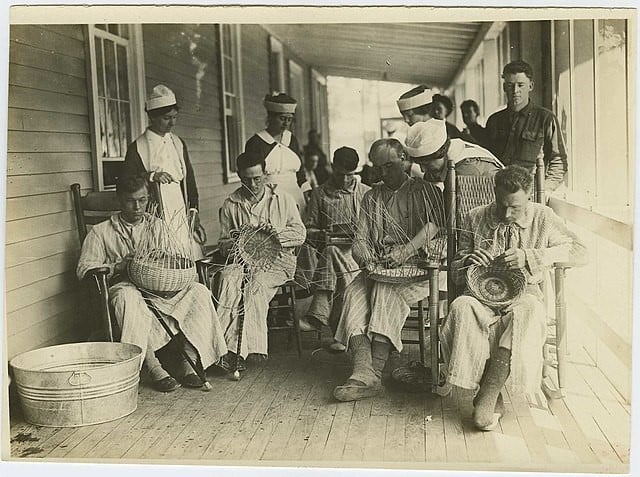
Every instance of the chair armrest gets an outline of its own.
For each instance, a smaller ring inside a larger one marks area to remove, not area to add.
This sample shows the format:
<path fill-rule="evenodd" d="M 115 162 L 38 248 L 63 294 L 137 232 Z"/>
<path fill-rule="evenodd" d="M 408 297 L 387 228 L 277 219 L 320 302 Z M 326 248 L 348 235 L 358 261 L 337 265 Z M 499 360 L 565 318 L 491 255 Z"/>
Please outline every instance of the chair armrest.
<path fill-rule="evenodd" d="M 86 272 L 85 277 L 86 278 L 90 276 L 95 276 L 99 277 L 102 275 L 107 276 L 111 272 L 110 271 L 109 267 L 104 266 L 102 267 L 98 267 L 91 269 Z"/>
<path fill-rule="evenodd" d="M 572 268 L 573 264 L 568 263 L 570 262 L 556 262 L 553 264 L 553 268 L 568 269 Z"/>

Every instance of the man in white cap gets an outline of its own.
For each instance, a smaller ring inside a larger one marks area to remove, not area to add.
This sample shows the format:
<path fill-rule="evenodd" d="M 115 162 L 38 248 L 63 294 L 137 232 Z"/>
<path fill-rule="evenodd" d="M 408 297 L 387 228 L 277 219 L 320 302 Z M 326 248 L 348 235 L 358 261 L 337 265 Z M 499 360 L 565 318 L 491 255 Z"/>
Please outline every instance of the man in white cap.
<path fill-rule="evenodd" d="M 146 102 L 145 107 L 149 120 L 149 125 L 143 134 L 128 146 L 122 172 L 122 176 L 146 175 L 149 181 L 156 184 L 161 194 L 161 203 L 164 217 L 171 225 L 176 234 L 188 243 L 196 259 L 201 252 L 188 235 L 187 218 L 187 210 L 197 214 L 199 197 L 193 169 L 189 157 L 187 147 L 183 140 L 171 132 L 176 123 L 179 109 L 175 94 L 167 86 L 160 84 L 154 87 Z"/>
<path fill-rule="evenodd" d="M 437 119 L 430 119 L 415 124 L 408 129 L 405 147 L 412 161 L 419 164 L 424 173 L 424 180 L 442 184 L 447 174 L 447 160 L 452 159 L 455 164 L 456 173 L 460 175 L 491 176 L 503 167 L 500 161 L 489 151 L 479 146 L 460 139 L 448 139 L 445 121 Z"/>

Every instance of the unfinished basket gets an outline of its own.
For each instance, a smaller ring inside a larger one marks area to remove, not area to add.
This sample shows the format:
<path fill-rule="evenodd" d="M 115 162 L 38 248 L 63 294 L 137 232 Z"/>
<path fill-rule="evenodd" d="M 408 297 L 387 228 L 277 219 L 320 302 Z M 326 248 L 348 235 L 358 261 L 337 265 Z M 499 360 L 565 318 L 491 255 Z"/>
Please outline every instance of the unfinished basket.
<path fill-rule="evenodd" d="M 245 224 L 240 228 L 235 245 L 235 252 L 242 262 L 255 269 L 265 269 L 270 268 L 280 255 L 283 248 L 275 232 L 262 225 L 257 225 Z"/>
<path fill-rule="evenodd" d="M 524 271 L 520 269 L 511 270 L 500 268 L 473 265 L 468 268 L 466 275 L 467 279 L 467 285 L 470 293 L 482 303 L 492 308 L 504 308 L 512 303 L 521 296 L 524 292 L 527 281 Z"/>
<path fill-rule="evenodd" d="M 187 287 L 190 283 L 196 280 L 196 274 L 195 263 L 191 259 L 180 256 L 169 255 L 162 251 L 158 250 L 141 257 L 135 257 L 129 264 L 128 270 L 130 279 L 137 286 L 148 291 L 163 293 L 180 291 Z"/>

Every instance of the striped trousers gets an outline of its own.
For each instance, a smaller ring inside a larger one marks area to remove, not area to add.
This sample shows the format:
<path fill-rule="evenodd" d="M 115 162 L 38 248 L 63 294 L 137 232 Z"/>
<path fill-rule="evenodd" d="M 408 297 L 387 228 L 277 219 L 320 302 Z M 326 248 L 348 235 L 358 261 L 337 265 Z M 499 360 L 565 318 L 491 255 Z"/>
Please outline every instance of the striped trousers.
<path fill-rule="evenodd" d="M 492 350 L 500 346 L 511 350 L 511 370 L 508 385 L 512 390 L 519 392 L 535 392 L 541 385 L 543 358 L 542 353 L 547 331 L 545 310 L 539 291 L 533 294 L 527 293 L 500 314 L 479 302 L 475 297 L 463 295 L 454 300 L 440 331 L 440 339 L 445 362 L 447 383 L 466 389 L 477 389 L 487 361 L 490 357 Z"/>
<path fill-rule="evenodd" d="M 164 320 L 175 334 L 181 331 L 198 352 L 205 369 L 216 361 L 227 352 L 222 328 L 208 288 L 198 282 L 194 282 L 173 297 L 167 299 L 158 297 L 152 299 L 155 306 L 166 316 Z M 110 302 L 114 309 L 115 318 L 122 331 L 121 342 L 138 345 L 145 355 L 148 348 L 155 352 L 170 342 L 169 336 L 148 307 L 137 287 L 129 282 L 121 282 L 109 288 Z"/>
<path fill-rule="evenodd" d="M 374 333 L 387 337 L 396 350 L 402 351 L 401 331 L 410 311 L 410 306 L 429 296 L 428 280 L 410 284 L 392 284 L 376 282 L 367 278 L 366 273 L 360 272 L 345 290 L 344 301 L 335 336 L 336 340 L 348 347 L 350 337 L 356 335 L 367 334 L 371 340 Z"/>
<path fill-rule="evenodd" d="M 243 300 L 244 318 L 242 341 L 240 354 L 243 358 L 252 353 L 268 355 L 267 316 L 270 302 L 273 298 L 281 285 L 293 278 L 295 271 L 295 256 L 291 255 L 282 258 L 288 263 L 283 267 L 273 267 L 267 270 L 253 271 L 248 277 L 244 277 L 242 266 L 237 264 L 227 265 L 221 272 L 218 296 L 219 300 L 217 309 L 228 349 L 233 352 L 237 352 L 238 330 L 238 315 L 241 296 L 241 284 L 245 279 Z"/>

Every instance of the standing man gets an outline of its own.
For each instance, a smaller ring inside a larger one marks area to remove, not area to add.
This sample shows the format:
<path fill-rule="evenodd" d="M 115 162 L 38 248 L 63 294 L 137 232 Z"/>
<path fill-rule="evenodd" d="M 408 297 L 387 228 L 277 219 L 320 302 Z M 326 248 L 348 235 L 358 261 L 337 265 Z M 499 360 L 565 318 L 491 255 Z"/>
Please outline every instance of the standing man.
<path fill-rule="evenodd" d="M 334 333 L 337 325 L 335 318 L 340 311 L 342 292 L 356 275 L 355 271 L 359 268 L 352 255 L 351 245 L 358 222 L 358 216 L 363 198 L 370 187 L 359 182 L 355 176 L 359 161 L 358 153 L 350 147 L 341 147 L 334 152 L 332 167 L 333 171 L 328 181 L 312 192 L 305 222 L 308 238 L 317 244 L 319 258 L 314 277 L 314 293 L 312 302 L 306 315 L 300 324 L 303 330 L 320 329 L 322 325 L 330 326 Z M 345 238 L 344 244 L 327 244 L 329 236 Z M 331 346 L 331 350 L 344 350 L 344 346 L 337 344 Z"/>
<path fill-rule="evenodd" d="M 507 97 L 507 108 L 490 115 L 486 127 L 490 149 L 505 165 L 518 164 L 533 172 L 538 157 L 543 156 L 545 167 L 545 190 L 552 193 L 563 181 L 568 168 L 565 147 L 557 119 L 551 111 L 536 105 L 530 100 L 529 96 L 534 87 L 533 72 L 529 64 L 519 59 L 506 65 L 503 70 L 503 89 Z"/>

